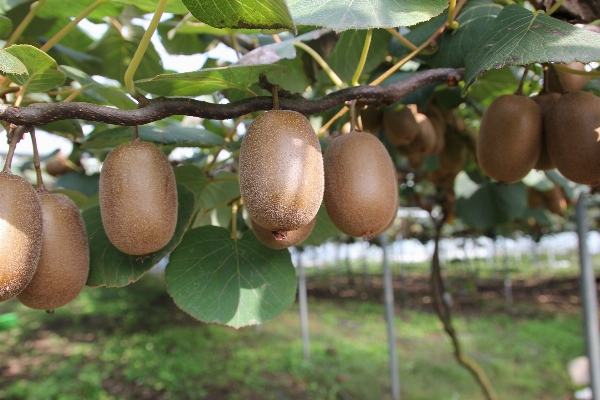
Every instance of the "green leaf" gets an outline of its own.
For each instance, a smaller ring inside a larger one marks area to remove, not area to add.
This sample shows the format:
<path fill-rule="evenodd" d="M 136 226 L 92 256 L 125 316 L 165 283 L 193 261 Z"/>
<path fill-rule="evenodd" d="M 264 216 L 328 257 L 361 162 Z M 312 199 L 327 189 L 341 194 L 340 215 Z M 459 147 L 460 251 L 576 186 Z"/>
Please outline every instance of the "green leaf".
<path fill-rule="evenodd" d="M 294 302 L 297 282 L 295 272 L 289 251 L 283 250 L 273 250 L 265 246 L 248 230 L 241 239 L 232 239 L 230 232 L 223 228 L 208 226 L 190 230 L 171 256 L 165 272 L 167 290 L 181 309 L 199 320 L 223 324 L 237 328 L 262 323 L 279 315 Z"/>
<path fill-rule="evenodd" d="M 142 27 L 132 25 L 128 27 L 127 36 L 123 36 L 119 30 L 110 24 L 109 28 L 98 44 L 92 49 L 91 54 L 102 59 L 103 61 L 99 70 L 98 74 L 118 81 L 122 83 L 124 75 L 133 57 L 144 32 Z M 165 72 L 161 65 L 161 60 L 153 44 L 150 43 L 136 71 L 135 76 L 136 79 L 149 78 Z"/>
<path fill-rule="evenodd" d="M 143 11 L 148 12 L 153 12 L 156 10 L 159 0 L 113 0 L 115 2 L 134 5 Z M 165 13 L 182 14 L 187 14 L 188 10 L 187 9 L 181 0 L 168 0 L 165 10 Z"/>
<path fill-rule="evenodd" d="M 258 82 L 258 78 L 260 74 L 274 75 L 283 72 L 285 67 L 277 65 L 238 65 L 225 67 L 203 69 L 194 72 L 160 75 L 150 79 L 139 80 L 135 82 L 137 88 L 153 94 L 167 96 L 198 96 L 207 94 L 211 94 L 217 91 L 227 89 L 236 89 L 242 91 L 248 92 L 250 86 Z"/>
<path fill-rule="evenodd" d="M 8 52 L 4 50 L 0 50 L 0 70 L 5 73 L 12 74 L 27 74 L 27 68 L 20 59 L 14 56 Z"/>
<path fill-rule="evenodd" d="M 55 60 L 44 52 L 30 45 L 14 45 L 4 50 L 19 59 L 25 66 L 27 70 L 27 74 L 9 74 L 10 79 L 19 85 L 27 87 L 27 92 L 42 92 L 63 84 L 66 79 L 65 74 L 57 69 L 57 64 Z"/>
<path fill-rule="evenodd" d="M 587 63 L 600 60 L 600 35 L 571 25 L 548 16 L 541 12 L 532 12 L 520 6 L 513 4 L 503 9 L 492 24 L 488 28 L 484 36 L 467 56 L 466 61 L 465 80 L 466 84 L 465 89 L 480 75 L 485 71 L 493 68 L 497 69 L 507 65 L 526 65 L 532 63 L 557 62 L 568 63 L 576 61 Z"/>
<path fill-rule="evenodd" d="M 494 99 L 505 94 L 513 94 L 517 91 L 519 84 L 519 80 L 513 71 L 513 67 L 506 66 L 500 69 L 495 69 L 487 71 L 472 84 L 467 93 L 467 97 L 480 103 L 485 107 L 489 106 Z"/>
<path fill-rule="evenodd" d="M 97 0 L 46 0 L 46 3 L 39 10 L 37 14 L 42 18 L 63 18 L 74 17 L 78 15 Z M 89 14 L 87 18 L 97 19 L 101 19 L 104 17 L 116 16 L 120 14 L 124 6 L 113 1 L 107 1 Z"/>
<path fill-rule="evenodd" d="M 464 67 L 466 56 L 475 46 L 488 29 L 502 9 L 500 5 L 494 3 L 490 0 L 471 0 L 464 7 L 456 19 L 460 24 L 458 30 L 447 30 L 437 42 L 438 50 L 432 55 L 419 55 L 418 57 L 434 68 L 444 67 L 451 68 L 459 68 Z M 418 27 L 407 34 L 406 38 L 414 44 L 419 45 L 426 41 L 430 36 L 447 21 L 447 11 L 444 14 Z M 408 53 L 407 49 L 403 47 L 403 53 Z M 401 55 L 396 51 L 394 55 Z"/>
<path fill-rule="evenodd" d="M 343 32 L 340 37 L 327 62 L 343 81 L 349 82 L 353 76 L 358 65 L 362 52 L 366 36 L 366 30 L 359 31 L 354 30 Z M 375 69 L 387 56 L 391 34 L 385 30 L 378 29 L 373 31 L 371 43 L 367 59 L 363 71 L 364 73 L 368 73 Z"/>
<path fill-rule="evenodd" d="M 205 52 L 207 48 L 214 40 L 214 38 L 206 35 L 200 35 L 196 33 L 184 33 L 182 29 L 179 29 L 178 24 L 181 20 L 172 19 L 159 24 L 157 30 L 161 38 L 161 42 L 169 54 L 182 55 L 192 55 Z"/>
<path fill-rule="evenodd" d="M 470 226 L 482 229 L 487 229 L 511 220 L 521 216 L 527 206 L 525 185 L 520 182 L 514 184 L 506 185 L 487 181 L 479 185 L 472 181 L 465 172 L 460 172 L 455 181 L 456 209 L 456 215 L 466 224 Z"/>
<path fill-rule="evenodd" d="M 55 181 L 54 187 L 73 190 L 80 192 L 87 196 L 91 196 L 98 193 L 99 181 L 99 174 L 88 175 L 83 172 L 73 172 L 61 175 Z"/>
<path fill-rule="evenodd" d="M 310 0 L 286 0 L 294 21 L 297 25 L 308 25 L 325 27 L 338 31 L 342 31 L 350 29 L 389 28 L 401 26 L 410 26 L 430 19 L 440 14 L 448 5 L 448 0 L 424 0 L 418 1 L 396 0 L 375 0 L 365 1 L 343 0 L 330 1 Z"/>
<path fill-rule="evenodd" d="M 285 2 L 282 0 L 222 0 L 218 2 L 212 2 L 200 0 L 183 0 L 183 2 L 192 14 L 195 17 L 200 21 L 217 28 L 273 29 L 280 30 L 295 30 L 295 27 Z"/>
<path fill-rule="evenodd" d="M 333 223 L 328 215 L 324 204 L 322 204 L 317 214 L 317 220 L 315 225 L 311 233 L 307 239 L 301 245 L 318 246 L 325 243 L 332 238 L 336 237 L 341 235 L 341 233 Z"/>
<path fill-rule="evenodd" d="M 83 194 L 79 192 L 74 190 L 60 189 L 55 189 L 57 190 L 52 190 L 52 193 L 58 193 L 63 194 L 70 198 L 77 206 L 80 210 L 84 209 L 86 205 L 88 202 L 88 197 Z"/>
<path fill-rule="evenodd" d="M 86 209 L 83 213 L 84 220 L 89 238 L 90 256 L 90 272 L 88 278 L 87 285 L 94 287 L 100 286 L 113 287 L 121 287 L 134 282 L 138 279 L 178 246 L 192 217 L 194 205 L 194 195 L 182 185 L 178 185 L 178 212 L 175 232 L 171 240 L 165 247 L 146 257 L 133 256 L 120 252 L 110 242 L 103 228 L 100 210 L 98 206 Z"/>
<path fill-rule="evenodd" d="M 200 200 L 201 196 L 209 182 L 203 170 L 192 165 L 181 165 L 174 169 L 175 178 L 177 183 L 183 185 L 194 194 L 196 203 Z"/>
<path fill-rule="evenodd" d="M 189 128 L 176 125 L 161 126 L 151 125 L 138 126 L 138 133 L 141 140 L 158 144 L 179 147 L 205 147 L 224 146 L 227 144 L 224 139 L 204 129 L 198 128 Z M 133 134 L 133 127 L 115 127 L 92 133 L 86 137 L 86 141 L 82 144 L 81 149 L 98 149 L 114 147 L 132 140 Z"/>
<path fill-rule="evenodd" d="M 13 29 L 13 25 L 11 19 L 8 18 L 2 15 L 0 15 L 0 39 L 6 39 L 11 34 Z"/>

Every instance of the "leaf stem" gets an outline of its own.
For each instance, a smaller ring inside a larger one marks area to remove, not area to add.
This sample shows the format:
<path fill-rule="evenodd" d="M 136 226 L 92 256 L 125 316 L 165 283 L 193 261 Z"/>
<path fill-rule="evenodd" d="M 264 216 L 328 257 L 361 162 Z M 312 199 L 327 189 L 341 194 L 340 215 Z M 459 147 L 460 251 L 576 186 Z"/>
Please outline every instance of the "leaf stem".
<path fill-rule="evenodd" d="M 523 95 L 523 88 L 528 72 L 530 68 L 530 66 L 529 64 L 524 66 L 524 70 L 517 90 L 515 94 L 518 95 Z"/>
<path fill-rule="evenodd" d="M 293 43 L 293 45 L 303 50 L 309 54 L 321 67 L 337 87 L 341 89 L 347 87 L 340 78 L 317 52 L 303 42 L 298 41 Z"/>
<path fill-rule="evenodd" d="M 23 32 L 29 25 L 39 10 L 44 4 L 47 0 L 38 0 L 30 5 L 30 10 L 25 17 L 13 32 L 7 40 L 3 48 L 11 47 L 9 46 L 13 45 Z"/>
<path fill-rule="evenodd" d="M 238 201 L 235 201 L 232 205 L 232 227 L 231 238 L 235 240 L 237 240 L 237 219 L 238 205 Z"/>
<path fill-rule="evenodd" d="M 160 21 L 162 15 L 167 4 L 167 0 L 159 0 L 157 8 L 151 21 L 139 44 L 133 57 L 124 75 L 125 84 L 130 95 L 137 99 L 140 95 L 135 88 L 133 80 L 134 75 L 150 42 L 151 38 L 155 31 Z"/>
<path fill-rule="evenodd" d="M 546 11 L 546 15 L 550 16 L 551 15 L 558 10 L 565 0 L 558 0 L 551 8 Z"/>
<path fill-rule="evenodd" d="M 359 85 L 358 81 L 363 70 L 365 65 L 369 50 L 372 38 L 372 29 L 367 30 L 367 31 L 365 40 L 361 56 L 354 75 L 351 82 L 352 86 L 357 86 Z"/>
<path fill-rule="evenodd" d="M 33 162 L 36 173 L 37 179 L 37 192 L 47 192 L 43 182 L 43 179 L 41 170 L 40 161 L 37 143 L 35 131 L 35 127 L 30 127 L 30 132 L 33 148 Z"/>
<path fill-rule="evenodd" d="M 395 29 L 391 28 L 389 28 L 386 30 L 399 41 L 411 50 L 416 50 L 417 46 L 411 42 L 402 35 Z"/>
<path fill-rule="evenodd" d="M 106 2 L 108 0 L 97 0 L 85 9 L 70 22 L 66 25 L 41 47 L 40 46 L 40 50 L 47 52 L 51 48 L 73 29 L 77 26 L 79 22 L 85 18 L 92 12 L 97 8 Z"/>
<path fill-rule="evenodd" d="M 454 18 L 455 11 L 456 7 L 456 0 L 450 0 L 448 11 L 447 21 L 448 29 L 454 30 L 458 29 L 459 25 L 459 24 Z"/>
<path fill-rule="evenodd" d="M 67 103 L 72 101 L 84 90 L 86 86 L 84 85 L 71 92 L 62 102 L 63 102 Z"/>

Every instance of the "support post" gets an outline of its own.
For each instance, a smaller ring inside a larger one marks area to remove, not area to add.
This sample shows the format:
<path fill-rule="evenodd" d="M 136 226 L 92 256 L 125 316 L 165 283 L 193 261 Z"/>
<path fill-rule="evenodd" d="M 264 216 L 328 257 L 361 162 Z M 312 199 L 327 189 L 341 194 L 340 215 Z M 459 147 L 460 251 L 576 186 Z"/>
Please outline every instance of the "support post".
<path fill-rule="evenodd" d="M 587 208 L 585 194 L 581 193 L 576 204 L 576 210 L 577 232 L 579 240 L 579 253 L 581 269 L 581 294 L 583 307 L 587 354 L 590 362 L 590 374 L 591 386 L 593 394 L 593 400 L 600 400 L 600 346 L 597 295 L 595 275 L 593 269 L 590 255 L 587 248 L 588 223 L 587 220 Z"/>
<path fill-rule="evenodd" d="M 379 239 L 383 252 L 384 291 L 385 305 L 388 336 L 390 363 L 390 369 L 392 396 L 392 400 L 400 400 L 400 387 L 398 363 L 396 352 L 396 346 L 394 328 L 394 318 L 395 312 L 392 276 L 387 254 L 388 239 L 385 234 L 379 235 Z"/>
<path fill-rule="evenodd" d="M 307 292 L 306 277 L 302 263 L 302 251 L 298 251 L 297 264 L 299 282 L 298 285 L 300 313 L 301 327 L 301 333 L 304 359 L 308 361 L 310 359 L 309 338 L 308 312 L 307 299 Z"/>

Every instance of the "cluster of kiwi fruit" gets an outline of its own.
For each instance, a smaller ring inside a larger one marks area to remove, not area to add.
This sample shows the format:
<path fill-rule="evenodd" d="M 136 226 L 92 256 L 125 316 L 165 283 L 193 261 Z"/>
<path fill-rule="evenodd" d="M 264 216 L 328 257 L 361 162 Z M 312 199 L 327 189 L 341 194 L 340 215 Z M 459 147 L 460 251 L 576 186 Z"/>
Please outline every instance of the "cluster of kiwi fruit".
<path fill-rule="evenodd" d="M 600 183 L 600 144 L 598 140 L 600 133 L 600 98 L 591 93 L 580 90 L 586 81 L 581 79 L 577 84 L 564 79 L 574 91 L 562 93 L 543 92 L 531 98 L 521 95 L 504 95 L 495 99 L 483 115 L 477 141 L 477 157 L 479 165 L 488 176 L 502 183 L 513 183 L 521 180 L 533 169 L 545 170 L 556 169 L 573 182 L 589 185 L 596 185 Z"/>
<path fill-rule="evenodd" d="M 322 202 L 335 226 L 348 235 L 369 239 L 385 230 L 394 220 L 398 206 L 397 181 L 394 164 L 382 143 L 375 137 L 365 132 L 352 131 L 332 139 L 323 155 L 320 143 L 309 121 L 301 114 L 294 111 L 272 110 L 258 116 L 248 128 L 241 146 L 239 164 L 240 189 L 243 202 L 250 217 L 255 235 L 268 247 L 280 249 L 300 244 L 309 236 L 316 222 L 317 213 Z"/>
<path fill-rule="evenodd" d="M 51 311 L 70 302 L 78 295 L 85 285 L 89 271 L 89 254 L 87 234 L 81 214 L 74 202 L 65 195 L 46 191 L 40 180 L 37 192 L 26 179 L 10 173 L 10 164 L 12 156 L 8 155 L 6 167 L 0 174 L 0 302 L 16 297 L 21 303 L 30 308 Z M 16 140 L 11 146 L 16 146 Z"/>

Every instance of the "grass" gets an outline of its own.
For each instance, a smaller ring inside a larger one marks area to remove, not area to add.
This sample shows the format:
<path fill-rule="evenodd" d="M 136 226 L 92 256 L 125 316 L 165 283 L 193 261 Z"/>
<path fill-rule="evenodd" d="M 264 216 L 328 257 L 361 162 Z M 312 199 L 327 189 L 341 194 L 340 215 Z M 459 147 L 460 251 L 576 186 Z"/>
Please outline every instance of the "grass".
<path fill-rule="evenodd" d="M 119 289 L 86 289 L 73 303 L 51 315 L 27 309 L 14 300 L 0 304 L 0 315 L 14 311 L 18 317 L 18 326 L 0 332 L 0 399 L 8 399 L 232 399 L 387 399 L 389 391 L 388 352 L 383 304 L 353 299 L 317 300 L 309 301 L 311 345 L 311 361 L 302 360 L 298 309 L 295 305 L 281 316 L 260 326 L 238 330 L 196 322 L 175 307 L 165 291 L 163 280 L 154 275 L 147 275 L 135 284 Z M 458 315 L 455 322 L 466 353 L 480 363 L 492 380 L 500 399 L 570 399 L 571 390 L 565 366 L 571 359 L 585 353 L 580 316 L 567 313 L 526 312 L 514 315 L 489 311 L 484 307 L 477 312 Z M 475 381 L 453 358 L 450 345 L 434 313 L 404 309 L 397 312 L 395 324 L 403 399 L 412 400 L 481 399 L 482 395 Z"/>

